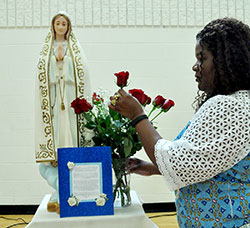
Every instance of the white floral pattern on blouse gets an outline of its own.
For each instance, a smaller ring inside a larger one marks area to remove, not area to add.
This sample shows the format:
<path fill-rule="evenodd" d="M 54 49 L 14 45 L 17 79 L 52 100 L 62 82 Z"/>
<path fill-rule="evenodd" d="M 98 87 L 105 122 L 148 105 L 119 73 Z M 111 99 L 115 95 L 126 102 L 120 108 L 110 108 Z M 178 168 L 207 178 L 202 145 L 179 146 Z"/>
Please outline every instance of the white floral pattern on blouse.
<path fill-rule="evenodd" d="M 158 140 L 155 146 L 155 155 L 157 164 L 160 171 L 165 178 L 168 185 L 171 190 L 176 190 L 189 185 L 207 180 L 224 171 L 232 167 L 244 158 L 250 151 L 250 91 L 246 90 L 242 90 L 230 95 L 218 95 L 213 97 L 206 101 L 194 116 L 188 128 L 180 139 L 173 142 L 162 139 Z"/>

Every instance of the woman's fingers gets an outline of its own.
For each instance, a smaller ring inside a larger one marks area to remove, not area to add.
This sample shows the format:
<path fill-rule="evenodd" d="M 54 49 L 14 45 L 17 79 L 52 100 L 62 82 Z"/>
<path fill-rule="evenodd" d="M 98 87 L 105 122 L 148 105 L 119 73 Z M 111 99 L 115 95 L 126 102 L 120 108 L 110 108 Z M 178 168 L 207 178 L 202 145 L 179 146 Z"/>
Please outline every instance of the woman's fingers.
<path fill-rule="evenodd" d="M 123 89 L 119 89 L 118 92 L 121 96 L 126 96 L 127 94 Z"/>
<path fill-rule="evenodd" d="M 127 169 L 129 173 L 133 173 L 145 176 L 150 176 L 156 174 L 161 174 L 158 169 L 158 167 L 153 164 L 153 163 L 142 160 L 135 158 L 130 158 L 128 161 L 127 165 Z"/>
<path fill-rule="evenodd" d="M 134 117 L 139 115 L 144 112 L 140 104 L 137 100 L 122 89 L 119 89 L 114 95 L 110 97 L 110 101 L 109 108 L 120 113 L 122 115 L 130 119 L 133 119 Z"/>
<path fill-rule="evenodd" d="M 142 161 L 140 159 L 134 158 L 129 158 L 128 162 L 127 163 L 127 168 L 129 173 L 133 173 L 134 172 L 138 169 L 140 168 L 141 164 Z"/>
<path fill-rule="evenodd" d="M 114 107 L 116 106 L 119 100 L 122 96 L 119 92 L 117 92 L 112 96 L 110 98 L 111 109 L 116 110 Z"/>

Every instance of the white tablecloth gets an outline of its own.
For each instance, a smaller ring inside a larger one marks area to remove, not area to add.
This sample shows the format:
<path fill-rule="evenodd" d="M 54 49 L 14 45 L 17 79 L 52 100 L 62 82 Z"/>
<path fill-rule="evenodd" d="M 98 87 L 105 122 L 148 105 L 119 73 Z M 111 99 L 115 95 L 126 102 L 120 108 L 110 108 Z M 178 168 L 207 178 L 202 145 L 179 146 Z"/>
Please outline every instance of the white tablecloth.
<path fill-rule="evenodd" d="M 59 214 L 47 212 L 47 203 L 51 195 L 46 195 L 43 199 L 40 205 L 31 222 L 25 227 L 28 228 L 87 228 L 134 228 L 158 228 L 145 214 L 143 210 L 142 205 L 135 191 L 131 191 L 132 203 L 129 207 L 121 208 L 114 208 L 115 215 L 111 216 L 98 216 L 78 217 L 60 218 Z"/>

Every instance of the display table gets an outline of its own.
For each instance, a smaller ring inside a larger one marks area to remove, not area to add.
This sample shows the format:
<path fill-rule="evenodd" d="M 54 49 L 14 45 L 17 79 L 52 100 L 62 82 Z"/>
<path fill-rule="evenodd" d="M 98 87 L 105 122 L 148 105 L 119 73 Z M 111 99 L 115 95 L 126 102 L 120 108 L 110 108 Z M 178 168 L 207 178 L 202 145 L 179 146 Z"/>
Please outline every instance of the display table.
<path fill-rule="evenodd" d="M 113 216 L 97 216 L 79 217 L 75 217 L 61 218 L 57 213 L 51 213 L 47 212 L 47 205 L 50 195 L 46 195 L 42 201 L 30 224 L 27 225 L 26 228 L 42 228 L 46 227 L 51 228 L 86 228 L 84 227 L 91 228 L 129 228 L 158 228 L 145 214 L 140 201 L 135 191 L 131 191 L 132 204 L 128 207 L 122 208 L 115 208 Z"/>

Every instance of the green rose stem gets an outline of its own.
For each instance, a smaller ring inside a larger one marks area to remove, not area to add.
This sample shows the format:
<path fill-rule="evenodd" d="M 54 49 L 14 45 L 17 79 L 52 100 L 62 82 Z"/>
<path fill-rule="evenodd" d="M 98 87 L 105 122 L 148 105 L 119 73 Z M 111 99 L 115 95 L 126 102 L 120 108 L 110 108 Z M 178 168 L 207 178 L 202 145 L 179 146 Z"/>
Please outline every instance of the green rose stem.
<path fill-rule="evenodd" d="M 148 113 L 148 117 L 150 117 L 152 113 L 157 107 L 155 105 L 151 110 L 149 114 Z"/>
<path fill-rule="evenodd" d="M 96 117 L 92 110 L 90 110 L 90 113 L 94 118 L 98 125 L 100 125 L 99 122 L 98 118 Z"/>
<path fill-rule="evenodd" d="M 121 206 L 123 207 L 127 205 L 126 201 L 131 203 L 130 188 L 128 185 L 127 175 L 126 170 L 126 156 L 124 150 L 124 145 L 123 145 L 116 149 L 119 150 L 120 157 L 117 162 L 115 162 L 113 163 L 113 167 L 115 172 L 116 182 L 115 187 L 113 192 L 114 194 L 114 200 L 115 200 L 117 195 L 120 196 L 121 202 Z M 119 121 L 119 122 L 123 124 L 119 126 L 118 129 L 117 133 L 120 134 L 118 133 L 122 132 L 122 128 L 129 123 L 129 120 L 122 122 L 123 118 L 121 114 L 118 115 Z"/>
<path fill-rule="evenodd" d="M 126 161 L 123 161 L 125 160 L 121 158 L 121 160 L 119 159 L 118 161 L 119 167 L 114 167 L 115 174 L 116 178 L 116 182 L 114 190 L 114 200 L 116 199 L 117 193 L 119 197 L 120 195 L 121 201 L 121 205 L 122 207 L 126 205 L 126 200 L 131 203 L 130 188 L 128 184 L 127 176 L 125 171 L 126 167 Z"/>
<path fill-rule="evenodd" d="M 128 184 L 127 175 L 126 176 L 127 173 L 126 172 L 124 173 L 125 177 L 125 193 L 127 197 L 129 202 L 131 202 L 130 189 L 130 185 Z"/>
<path fill-rule="evenodd" d="M 131 202 L 130 195 L 130 193 L 127 179 L 126 170 L 126 158 L 124 150 L 124 148 L 121 148 L 119 149 L 123 151 L 124 158 L 122 157 L 121 156 L 122 161 L 119 163 L 121 164 L 117 178 L 116 191 L 117 191 L 119 187 L 120 192 L 121 202 L 122 207 L 124 206 L 126 202 L 125 201 L 127 196 L 128 203 L 129 202 Z M 121 114 L 118 114 L 120 122 L 122 122 L 122 118 L 123 118 Z M 120 126 L 119 132 L 121 132 L 122 127 L 124 126 L 126 122 Z M 123 181 L 123 177 L 124 175 L 124 179 Z M 125 87 L 124 85 L 123 87 Z"/>
<path fill-rule="evenodd" d="M 161 110 L 151 121 L 151 122 L 157 118 L 164 110 Z"/>
<path fill-rule="evenodd" d="M 118 192 L 118 197 L 120 194 L 121 201 L 121 205 L 124 206 L 126 198 L 127 198 L 128 202 L 132 201 L 131 200 L 130 193 L 129 195 L 130 190 L 130 186 L 129 188 L 128 183 L 126 175 L 127 174 L 122 171 L 120 171 L 117 175 L 116 177 L 117 179 L 114 191 L 114 201 Z M 123 177 L 124 175 L 124 179 L 123 181 Z"/>
<path fill-rule="evenodd" d="M 165 112 L 170 111 L 168 110 L 172 107 L 167 108 L 169 109 L 163 109 L 162 107 L 161 111 L 151 120 L 151 122 L 157 118 L 162 112 Z"/>

